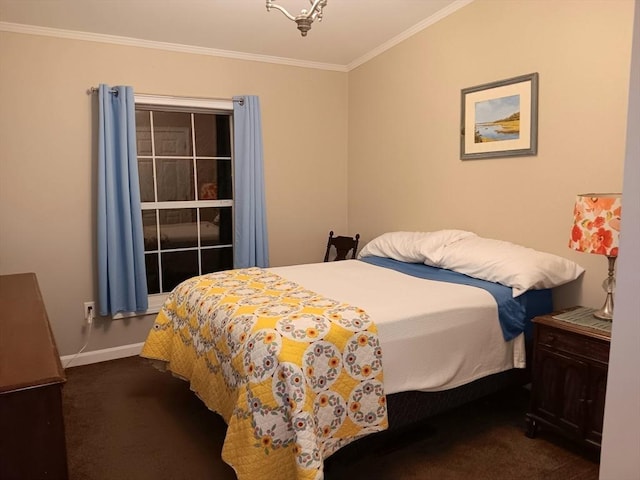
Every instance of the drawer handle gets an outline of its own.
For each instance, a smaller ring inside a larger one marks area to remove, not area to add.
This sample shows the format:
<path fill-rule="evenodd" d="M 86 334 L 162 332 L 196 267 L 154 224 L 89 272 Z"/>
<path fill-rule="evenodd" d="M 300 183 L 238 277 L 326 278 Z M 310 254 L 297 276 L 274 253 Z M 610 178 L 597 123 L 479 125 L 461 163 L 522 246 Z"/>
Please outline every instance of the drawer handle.
<path fill-rule="evenodd" d="M 549 334 L 548 337 L 548 341 L 552 343 L 553 342 L 556 340 L 556 336 L 553 334 Z"/>

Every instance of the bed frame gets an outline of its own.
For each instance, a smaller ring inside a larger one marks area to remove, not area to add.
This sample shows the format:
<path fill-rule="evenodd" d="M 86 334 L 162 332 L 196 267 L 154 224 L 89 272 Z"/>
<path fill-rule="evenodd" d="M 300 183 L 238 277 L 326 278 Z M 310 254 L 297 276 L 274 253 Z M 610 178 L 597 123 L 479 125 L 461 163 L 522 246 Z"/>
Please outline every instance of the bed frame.
<path fill-rule="evenodd" d="M 448 390 L 436 392 L 423 392 L 417 391 L 403 392 L 387 395 L 387 401 L 389 428 L 385 431 L 364 437 L 342 448 L 325 460 L 325 472 L 330 475 L 332 468 L 332 464 L 345 462 L 349 458 L 357 457 L 371 452 L 373 445 L 383 445 L 396 439 L 402 434 L 422 426 L 426 420 L 437 415 L 498 392 L 505 391 L 511 388 L 524 386 L 530 382 L 531 374 L 530 342 L 527 342 L 527 368 L 523 369 L 516 368 L 484 377 L 467 384 Z"/>

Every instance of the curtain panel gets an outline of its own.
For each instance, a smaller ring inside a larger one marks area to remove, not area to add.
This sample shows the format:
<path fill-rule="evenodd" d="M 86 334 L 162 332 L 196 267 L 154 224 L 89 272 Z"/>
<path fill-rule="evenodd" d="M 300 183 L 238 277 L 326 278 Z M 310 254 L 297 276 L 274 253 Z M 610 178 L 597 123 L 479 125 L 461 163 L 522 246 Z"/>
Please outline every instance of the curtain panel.
<path fill-rule="evenodd" d="M 98 309 L 101 316 L 113 315 L 120 312 L 137 312 L 146 311 L 148 307 L 143 235 L 136 145 L 135 106 L 133 88 L 126 86 L 110 87 L 101 83 L 99 90 L 98 200 L 97 211 L 98 285 Z"/>
<path fill-rule="evenodd" d="M 245 268 L 254 266 L 263 267 L 269 266 L 264 183 L 263 150 L 260 103 L 257 96 L 234 97 L 234 186 L 235 190 L 234 207 L 235 216 L 234 223 L 234 268 Z"/>

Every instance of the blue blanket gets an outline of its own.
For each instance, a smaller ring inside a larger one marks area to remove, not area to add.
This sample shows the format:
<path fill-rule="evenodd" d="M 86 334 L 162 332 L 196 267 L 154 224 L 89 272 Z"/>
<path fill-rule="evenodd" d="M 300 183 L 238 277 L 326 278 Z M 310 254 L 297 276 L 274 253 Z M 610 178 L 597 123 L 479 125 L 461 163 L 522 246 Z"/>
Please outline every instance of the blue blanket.
<path fill-rule="evenodd" d="M 481 288 L 489 292 L 497 302 L 498 308 L 498 314 L 504 338 L 508 341 L 524 332 L 528 339 L 532 334 L 532 317 L 552 312 L 552 298 L 550 289 L 538 290 L 531 290 L 513 299 L 512 288 L 500 284 L 478 279 L 452 271 L 417 263 L 407 263 L 388 258 L 370 256 L 359 259 L 367 263 L 392 269 L 413 276 L 430 280 L 461 284 Z"/>

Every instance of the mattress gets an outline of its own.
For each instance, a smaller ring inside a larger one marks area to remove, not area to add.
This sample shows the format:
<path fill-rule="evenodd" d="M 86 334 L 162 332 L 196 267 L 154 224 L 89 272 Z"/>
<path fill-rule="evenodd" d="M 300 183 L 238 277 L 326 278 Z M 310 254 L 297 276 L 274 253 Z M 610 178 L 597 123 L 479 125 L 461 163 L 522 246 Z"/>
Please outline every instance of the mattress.
<path fill-rule="evenodd" d="M 509 341 L 504 340 L 498 317 L 498 308 L 494 297 L 482 288 L 419 278 L 357 260 L 269 268 L 273 272 L 321 295 L 357 306 L 365 310 L 376 324 L 383 356 L 385 394 L 391 394 L 410 390 L 439 391 L 454 388 L 482 377 L 513 368 L 525 368 L 524 333 Z"/>

